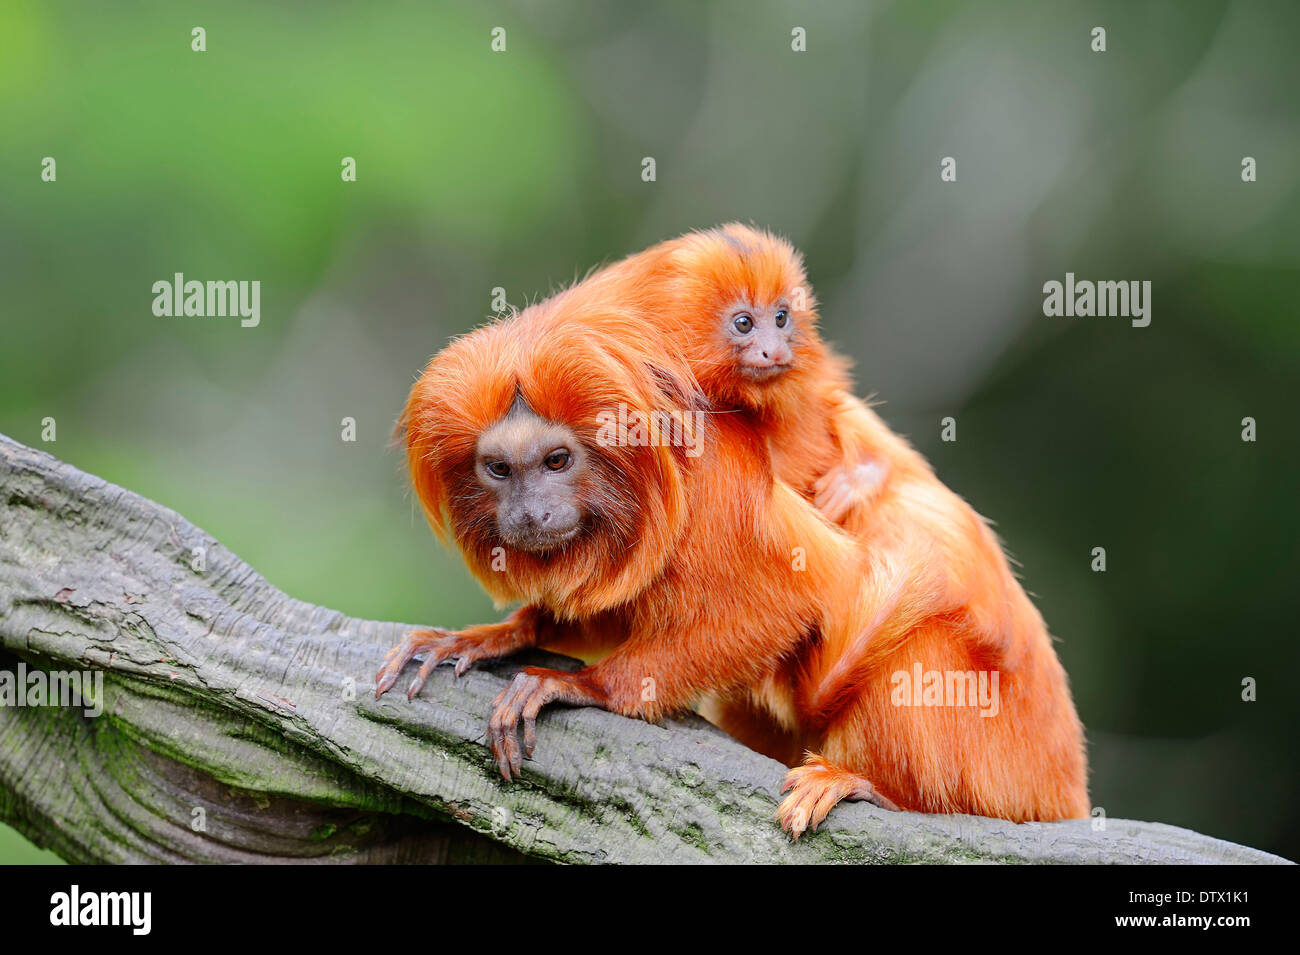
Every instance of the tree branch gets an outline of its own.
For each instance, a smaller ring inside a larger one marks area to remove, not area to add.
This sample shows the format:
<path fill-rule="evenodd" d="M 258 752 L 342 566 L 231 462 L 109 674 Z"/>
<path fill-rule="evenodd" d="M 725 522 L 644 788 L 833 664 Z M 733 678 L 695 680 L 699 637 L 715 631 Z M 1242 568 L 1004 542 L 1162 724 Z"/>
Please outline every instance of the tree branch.
<path fill-rule="evenodd" d="M 1021 825 L 974 817 L 888 813 L 860 803 L 838 807 L 820 831 L 791 844 L 772 819 L 784 766 L 748 750 L 695 716 L 656 726 L 593 709 L 548 709 L 540 720 L 538 750 L 519 783 L 501 783 L 483 741 L 490 704 L 510 673 L 527 662 L 577 666 L 541 652 L 473 670 L 460 680 L 440 667 L 413 703 L 398 691 L 376 702 L 373 678 L 382 657 L 407 629 L 403 625 L 359 620 L 286 597 L 208 535 L 165 508 L 0 435 L 0 671 L 39 670 L 102 673 L 102 694 L 73 706 L 0 705 L 0 818 L 70 861 L 622 862 L 1284 862 L 1275 856 L 1169 826 L 1112 819 L 1097 833 L 1088 821 Z"/>

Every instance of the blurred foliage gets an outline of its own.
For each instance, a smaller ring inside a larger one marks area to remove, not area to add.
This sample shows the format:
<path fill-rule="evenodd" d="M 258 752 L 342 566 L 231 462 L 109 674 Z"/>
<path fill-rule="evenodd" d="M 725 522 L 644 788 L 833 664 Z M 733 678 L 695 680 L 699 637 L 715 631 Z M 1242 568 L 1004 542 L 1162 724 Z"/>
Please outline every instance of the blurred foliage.
<path fill-rule="evenodd" d="M 7 0 L 0 8 L 0 431 L 39 447 L 42 417 L 58 419 L 55 455 L 185 513 L 291 594 L 362 616 L 459 626 L 497 614 L 411 507 L 388 433 L 412 378 L 449 337 L 485 320 L 495 285 L 520 306 L 603 261 L 688 229 L 739 218 L 784 232 L 805 250 L 829 335 L 857 359 L 860 388 L 931 457 L 941 477 L 996 522 L 1056 636 L 1090 735 L 1093 801 L 1110 815 L 1155 819 L 1300 857 L 1300 704 L 1281 678 L 1298 671 L 1294 616 L 1300 510 L 1295 501 L 1300 174 L 1296 5 L 1282 2 L 1020 3 L 587 3 L 102 5 Z M 1152 280 L 1153 323 L 1042 317 L 1042 284 L 1069 271 L 1083 278 Z M 262 325 L 242 330 L 235 319 L 154 318 L 151 284 L 178 271 L 197 279 L 260 279 Z M 2 832 L 0 862 L 31 858 L 14 833 Z M 957 417 L 958 442 L 939 442 L 939 418 Z M 939 182 L 940 157 L 957 157 L 958 182 Z M 341 157 L 356 156 L 359 182 L 340 182 Z M 1259 702 L 1240 702 L 1244 676 L 1259 679 Z M 1107 547 L 1108 572 L 1089 571 L 1092 547 Z M 1239 440 L 1245 415 L 1260 422 L 1257 444 Z M 489 31 L 507 27 L 507 53 L 490 52 Z M 1240 181 L 1244 155 L 1258 159 L 1259 182 Z M 657 158 L 658 182 L 640 181 L 641 157 Z M 43 156 L 58 160 L 57 184 L 39 180 Z M 1107 27 L 1108 52 L 1091 52 L 1089 31 Z M 339 441 L 343 416 L 358 420 L 356 444 Z M 206 27 L 207 53 L 190 51 L 190 29 Z M 807 53 L 790 51 L 794 25 L 807 29 Z"/>

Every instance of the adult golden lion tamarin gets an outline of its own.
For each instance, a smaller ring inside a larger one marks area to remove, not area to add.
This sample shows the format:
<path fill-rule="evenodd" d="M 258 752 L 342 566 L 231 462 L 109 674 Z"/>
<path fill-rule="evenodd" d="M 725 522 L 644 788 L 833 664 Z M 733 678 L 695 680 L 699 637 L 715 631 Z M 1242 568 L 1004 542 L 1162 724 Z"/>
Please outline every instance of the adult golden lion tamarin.
<path fill-rule="evenodd" d="M 440 660 L 456 656 L 459 673 L 472 660 L 540 642 L 578 641 L 626 644 L 610 657 L 640 668 L 652 684 L 679 666 L 694 674 L 664 706 L 628 705 L 635 674 L 616 664 L 614 681 L 525 672 L 499 698 L 490 736 L 504 775 L 519 772 L 514 726 L 523 717 L 528 750 L 536 711 L 548 700 L 597 704 L 649 719 L 706 694 L 706 714 L 744 741 L 792 765 L 780 821 L 797 837 L 844 798 L 930 812 L 968 812 L 1019 820 L 1073 817 L 1087 814 L 1082 732 L 1046 629 L 983 521 L 933 475 L 925 461 L 850 392 L 845 363 L 831 354 L 816 332 L 814 304 L 798 256 L 788 244 L 755 230 L 732 226 L 675 239 L 602 270 L 555 299 L 470 337 L 487 353 L 512 357 L 492 370 L 501 381 L 528 378 L 557 400 L 612 379 L 610 368 L 649 368 L 660 394 L 676 394 L 680 410 L 692 410 L 692 378 L 711 405 L 707 465 L 670 454 L 687 495 L 683 510 L 669 509 L 635 477 L 648 460 L 618 472 L 636 502 L 620 524 L 645 528 L 644 515 L 674 513 L 683 522 L 652 520 L 669 533 L 630 537 L 627 561 L 609 551 L 596 506 L 574 506 L 588 517 L 538 551 L 549 585 L 538 602 L 507 622 L 454 634 L 415 635 L 395 650 L 379 681 L 384 692 L 413 653 L 430 651 L 412 691 Z M 430 448 L 448 448 L 445 417 L 463 424 L 460 446 L 501 447 L 500 432 L 531 445 L 582 446 L 582 460 L 601 461 L 574 425 L 589 420 L 561 401 L 542 413 L 520 387 L 477 415 L 468 414 L 475 379 L 447 354 L 436 359 L 411 396 L 405 418 L 415 486 L 438 526 L 451 530 L 487 588 L 499 597 L 530 600 L 530 591 L 486 570 L 485 545 L 511 543 L 511 500 L 551 501 L 550 492 L 522 491 L 520 498 L 486 499 L 470 484 L 455 484 Z M 655 608 L 658 627 L 689 607 L 681 637 L 633 635 L 640 618 L 606 613 L 609 598 Z M 731 553 L 732 536 L 774 520 L 794 537 L 765 537 L 766 550 Z M 604 596 L 596 605 L 554 610 L 561 583 Z M 851 557 L 812 512 L 812 501 L 851 532 L 856 546 Z M 763 632 L 767 653 L 734 655 L 737 630 Z M 716 577 L 719 557 L 762 598 L 757 604 L 738 598 L 734 576 Z M 838 552 L 843 562 L 820 593 L 804 588 Z M 786 572 L 797 547 L 814 554 L 817 570 Z M 721 630 L 692 615 L 735 610 Z M 557 347 L 570 348 L 574 331 L 587 350 L 569 352 L 557 375 Z M 481 509 L 452 516 L 455 501 L 476 501 Z M 772 637 L 769 614 L 794 627 Z M 685 563 L 658 549 L 688 549 Z"/>
<path fill-rule="evenodd" d="M 613 648 L 600 662 L 574 673 L 527 667 L 498 698 L 490 726 L 490 747 L 507 781 L 522 771 L 517 729 L 522 720 L 525 752 L 532 753 L 537 712 L 549 701 L 592 705 L 651 720 L 688 708 L 702 693 L 742 693 L 806 652 L 806 644 L 849 623 L 857 575 L 843 572 L 856 561 L 857 545 L 782 483 L 773 481 L 766 440 L 740 415 L 703 416 L 698 388 L 680 359 L 644 334 L 645 312 L 593 294 L 581 284 L 520 314 L 460 338 L 433 359 L 411 392 L 401 421 L 414 488 L 436 531 L 455 540 L 472 571 L 495 598 L 526 605 L 505 621 L 458 632 L 414 631 L 394 650 L 377 677 L 377 694 L 385 693 L 414 654 L 427 654 L 409 692 L 414 695 L 437 663 L 456 657 L 460 671 L 473 661 L 535 645 Z"/>

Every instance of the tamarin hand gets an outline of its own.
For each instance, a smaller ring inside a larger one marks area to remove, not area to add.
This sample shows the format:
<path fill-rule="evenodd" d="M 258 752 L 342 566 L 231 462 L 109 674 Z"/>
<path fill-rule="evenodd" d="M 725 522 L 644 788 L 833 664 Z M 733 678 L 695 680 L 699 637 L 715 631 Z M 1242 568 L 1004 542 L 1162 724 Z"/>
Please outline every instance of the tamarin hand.
<path fill-rule="evenodd" d="M 472 626 L 460 631 L 452 631 L 436 628 L 409 631 L 402 641 L 388 652 L 376 678 L 376 699 L 393 687 L 404 666 L 417 654 L 428 654 L 408 689 L 407 696 L 410 700 L 421 690 L 434 668 L 446 661 L 456 659 L 454 674 L 459 678 L 477 661 L 502 657 L 536 644 L 542 634 L 551 635 L 557 628 L 535 607 L 526 606 L 516 611 L 503 622 Z"/>
<path fill-rule="evenodd" d="M 535 667 L 527 667 L 515 675 L 510 684 L 495 698 L 489 725 L 489 742 L 492 753 L 503 779 L 508 782 L 521 775 L 521 755 L 518 738 L 518 725 L 522 718 L 524 735 L 523 755 L 531 759 L 536 743 L 536 719 L 542 707 L 548 703 L 557 702 L 573 705 L 602 705 L 606 697 L 581 673 L 571 673 Z"/>
<path fill-rule="evenodd" d="M 441 663 L 454 657 L 458 657 L 455 668 L 456 676 L 462 676 L 476 657 L 475 651 L 479 648 L 460 634 L 438 628 L 409 631 L 400 643 L 391 649 L 385 656 L 385 662 L 377 672 L 375 697 L 379 698 L 393 686 L 404 667 L 417 654 L 426 653 L 425 659 L 407 691 L 407 699 L 412 699 L 422 688 L 433 669 Z"/>
<path fill-rule="evenodd" d="M 856 466 L 836 465 L 824 473 L 814 484 L 814 505 L 832 523 L 841 523 L 849 512 L 856 506 L 868 504 L 882 487 L 887 476 L 887 464 L 872 457 L 865 457 Z"/>

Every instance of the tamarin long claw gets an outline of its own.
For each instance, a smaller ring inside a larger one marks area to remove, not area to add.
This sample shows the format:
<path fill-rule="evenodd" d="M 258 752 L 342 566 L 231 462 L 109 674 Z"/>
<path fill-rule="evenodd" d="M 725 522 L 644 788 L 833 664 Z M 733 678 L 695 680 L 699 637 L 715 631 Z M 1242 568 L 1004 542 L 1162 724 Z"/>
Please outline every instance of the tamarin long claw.
<path fill-rule="evenodd" d="M 382 669 L 377 677 L 377 683 L 375 693 L 375 698 L 378 699 L 392 687 L 396 681 L 397 677 L 397 673 L 386 673 Z"/>
<path fill-rule="evenodd" d="M 574 705 L 602 704 L 603 699 L 581 675 L 533 667 L 528 667 L 516 674 L 494 700 L 488 735 L 491 752 L 504 780 L 508 782 L 520 776 L 524 757 L 531 759 L 536 745 L 536 719 L 542 708 L 550 702 L 559 702 Z M 522 752 L 519 743 L 519 725 L 523 726 L 524 746 Z"/>
<path fill-rule="evenodd" d="M 408 700 L 422 687 L 432 669 L 442 658 L 438 653 L 439 645 L 445 641 L 445 632 L 438 630 L 410 631 L 398 645 L 389 652 L 377 675 L 376 696 L 380 696 L 392 688 L 406 665 L 419 654 L 427 655 L 408 693 Z"/>

